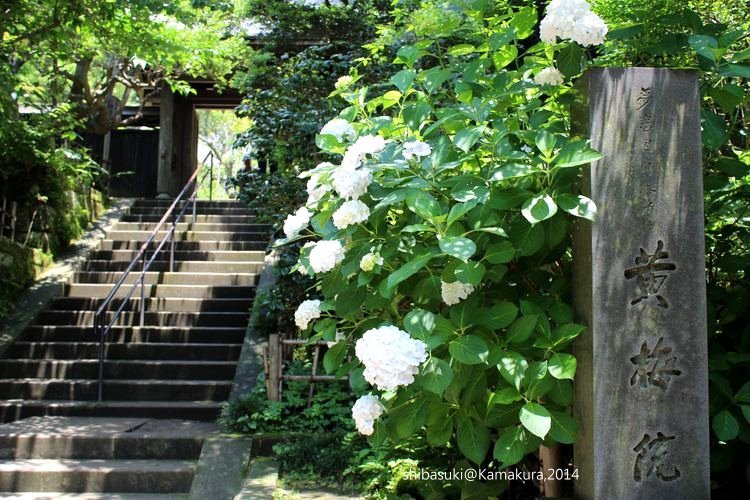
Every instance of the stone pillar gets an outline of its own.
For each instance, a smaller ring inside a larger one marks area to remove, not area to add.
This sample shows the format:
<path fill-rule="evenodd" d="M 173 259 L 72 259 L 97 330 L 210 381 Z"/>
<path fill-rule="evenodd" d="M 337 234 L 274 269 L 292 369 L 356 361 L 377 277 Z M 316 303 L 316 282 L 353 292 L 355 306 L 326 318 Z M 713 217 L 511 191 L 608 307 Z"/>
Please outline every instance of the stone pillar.
<path fill-rule="evenodd" d="M 595 223 L 578 222 L 574 242 L 574 300 L 578 319 L 589 326 L 575 346 L 578 365 L 575 388 L 575 414 L 581 428 L 574 452 L 579 476 L 576 485 L 577 499 L 709 499 L 709 435 L 701 135 L 697 76 L 695 72 L 645 68 L 599 68 L 589 71 L 580 82 L 573 117 L 574 129 L 591 139 L 591 145 L 605 156 L 585 171 L 582 192 L 594 200 L 600 210 Z"/>
<path fill-rule="evenodd" d="M 158 172 L 157 177 L 157 198 L 172 198 L 172 173 L 175 158 L 173 153 L 174 141 L 174 94 L 167 84 L 163 84 L 161 89 L 160 106 L 160 118 Z"/>

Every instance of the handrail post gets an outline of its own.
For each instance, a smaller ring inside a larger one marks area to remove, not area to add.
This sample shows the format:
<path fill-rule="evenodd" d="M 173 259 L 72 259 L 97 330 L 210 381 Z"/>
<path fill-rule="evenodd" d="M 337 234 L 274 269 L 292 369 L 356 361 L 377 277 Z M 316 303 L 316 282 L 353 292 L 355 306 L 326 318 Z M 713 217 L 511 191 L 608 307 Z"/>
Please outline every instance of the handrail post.
<path fill-rule="evenodd" d="M 102 403 L 103 399 L 103 389 L 104 367 L 104 329 L 102 327 L 99 315 L 97 314 L 94 319 L 94 333 L 99 335 L 99 369 L 98 378 L 97 401 Z"/>
<path fill-rule="evenodd" d="M 176 221 L 176 215 L 174 211 L 172 214 L 172 224 L 170 240 L 170 261 L 169 272 L 174 272 L 174 265 L 175 243 Z"/>
<path fill-rule="evenodd" d="M 213 161 L 214 157 L 212 153 L 209 157 L 209 178 L 210 182 L 209 187 L 209 201 L 212 201 L 213 184 L 214 170 L 213 172 L 214 165 Z"/>
<path fill-rule="evenodd" d="M 140 280 L 140 326 L 143 327 L 145 323 L 145 283 L 146 261 L 147 251 L 148 250 L 144 249 L 142 260 L 142 268 Z"/>
<path fill-rule="evenodd" d="M 193 204 L 192 211 L 192 223 L 196 225 L 197 213 L 197 178 L 193 183 L 193 191 L 192 195 L 191 200 Z"/>

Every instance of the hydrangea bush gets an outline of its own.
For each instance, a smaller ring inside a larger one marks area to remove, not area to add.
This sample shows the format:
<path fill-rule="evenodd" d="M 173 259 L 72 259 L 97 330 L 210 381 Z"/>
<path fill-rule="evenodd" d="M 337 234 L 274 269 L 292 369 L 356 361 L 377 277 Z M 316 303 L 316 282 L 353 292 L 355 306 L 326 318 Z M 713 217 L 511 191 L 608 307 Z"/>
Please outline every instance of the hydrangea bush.
<path fill-rule="evenodd" d="M 535 7 L 511 8 L 503 2 L 464 2 L 451 10 L 450 23 L 416 28 L 417 41 L 400 49 L 396 61 L 402 68 L 381 85 L 357 87 L 357 76 L 340 81 L 334 92 L 350 104 L 315 138 L 318 146 L 332 159 L 301 175 L 309 180 L 307 206 L 289 217 L 287 240 L 310 239 L 301 252 L 298 272 L 315 276 L 321 303 L 303 302 L 295 318 L 312 339 L 334 342 L 323 359 L 327 372 L 350 376 L 351 386 L 363 396 L 354 407 L 353 416 L 361 433 L 398 440 L 423 430 L 432 446 L 455 444 L 464 456 L 478 465 L 491 460 L 503 467 L 516 463 L 541 444 L 572 443 L 577 427 L 569 412 L 577 360 L 566 351 L 585 327 L 574 323 L 569 300 L 569 231 L 577 218 L 594 219 L 594 202 L 579 194 L 575 184 L 582 166 L 600 157 L 584 140 L 571 135 L 567 107 L 571 102 L 570 79 L 586 65 L 581 44 L 600 43 L 607 29 L 583 0 L 553 1 L 542 24 L 545 41 L 529 42 L 539 29 Z"/>

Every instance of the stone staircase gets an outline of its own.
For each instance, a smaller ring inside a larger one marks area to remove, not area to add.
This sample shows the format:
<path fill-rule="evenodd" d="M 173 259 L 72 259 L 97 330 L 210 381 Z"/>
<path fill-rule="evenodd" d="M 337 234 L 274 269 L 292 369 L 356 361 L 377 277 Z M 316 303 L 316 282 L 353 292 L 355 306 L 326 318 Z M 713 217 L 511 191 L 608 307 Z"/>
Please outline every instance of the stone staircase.
<path fill-rule="evenodd" d="M 124 215 L 66 288 L 63 296 L 51 302 L 0 359 L 0 422 L 12 422 L 29 417 L 54 416 L 58 418 L 33 418 L 0 427 L 0 463 L 0 492 L 59 492 L 55 495 L 0 493 L 1 498 L 63 498 L 60 492 L 100 494 L 91 498 L 109 498 L 102 491 L 167 495 L 188 492 L 203 438 L 216 430 L 214 424 L 193 421 L 213 421 L 230 392 L 247 325 L 254 289 L 270 234 L 268 225 L 253 223 L 252 214 L 234 201 L 199 201 L 197 223 L 180 223 L 176 232 L 175 272 L 168 272 L 169 252 L 165 246 L 147 276 L 145 327 L 129 326 L 138 322 L 140 299 L 132 299 L 108 339 L 104 365 L 104 402 L 97 402 L 98 340 L 92 332 L 94 313 L 170 204 L 164 201 L 138 200 Z M 184 425 L 193 429 L 186 446 L 164 446 L 165 441 Z M 116 435 L 97 431 L 97 422 L 116 430 Z M 116 309 L 120 302 L 115 299 L 110 309 Z M 124 295 L 129 287 L 123 286 L 119 294 Z M 143 431 L 158 426 L 159 432 Z"/>

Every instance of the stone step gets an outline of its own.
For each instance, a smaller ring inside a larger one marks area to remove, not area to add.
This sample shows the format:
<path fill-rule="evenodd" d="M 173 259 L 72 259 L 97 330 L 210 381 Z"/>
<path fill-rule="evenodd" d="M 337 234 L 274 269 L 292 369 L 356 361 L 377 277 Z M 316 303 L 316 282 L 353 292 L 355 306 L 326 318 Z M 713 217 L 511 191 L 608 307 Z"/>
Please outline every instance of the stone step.
<path fill-rule="evenodd" d="M 194 231 L 199 232 L 244 232 L 267 233 L 271 231 L 271 225 L 267 224 L 259 224 L 243 222 L 239 223 L 234 223 L 214 222 L 210 223 L 200 222 L 192 223 L 189 218 L 188 221 L 184 221 L 177 224 L 176 232 Z M 120 221 L 115 224 L 112 230 L 119 231 L 145 231 L 152 232 L 156 227 L 158 222 L 132 222 Z M 169 229 L 172 223 L 168 223 L 162 226 L 162 229 Z"/>
<path fill-rule="evenodd" d="M 215 435 L 220 431 L 216 423 L 181 420 L 155 420 L 139 418 L 45 417 L 32 417 L 24 420 L 6 424 L 0 426 L 0 459 L 53 459 L 57 458 L 74 459 L 164 459 L 198 460 L 204 439 Z"/>
<path fill-rule="evenodd" d="M 227 399 L 233 382 L 224 380 L 131 380 L 127 379 L 115 380 L 104 380 L 103 390 L 107 399 L 122 401 L 222 401 Z M 7 400 L 52 400 L 93 401 L 97 399 L 98 379 L 78 380 L 54 379 L 0 379 L 0 393 Z"/>
<path fill-rule="evenodd" d="M 230 380 L 234 377 L 237 364 L 233 361 L 162 360 L 104 360 L 104 377 L 109 378 L 142 379 L 201 380 L 221 379 Z M 98 378 L 99 368 L 99 359 L 50 360 L 30 359 L 0 359 L 0 378 L 10 378 L 14 377 L 29 378 L 85 379 Z"/>
<path fill-rule="evenodd" d="M 107 342 L 114 343 L 214 343 L 242 343 L 245 335 L 246 325 L 238 327 L 221 326 L 217 327 L 181 327 L 147 326 L 143 327 L 129 326 L 113 326 L 107 337 Z M 53 325 L 49 323 L 31 326 L 24 332 L 21 340 L 29 342 L 89 342 L 99 339 L 94 336 L 92 320 L 89 326 L 80 326 L 67 324 Z M 169 313 L 156 313 L 169 320 Z"/>
<path fill-rule="evenodd" d="M 243 285 L 255 285 L 259 275 L 252 273 L 233 273 L 205 272 L 201 273 L 195 272 L 149 272 L 144 275 L 145 284 L 188 285 L 196 284 L 220 286 Z M 85 271 L 76 273 L 75 278 L 75 283 L 99 283 L 114 284 L 119 280 L 122 274 L 121 272 L 91 272 Z M 140 273 L 133 271 L 124 280 L 124 284 L 133 284 L 139 279 Z"/>
<path fill-rule="evenodd" d="M 255 213 L 245 208 L 236 207 L 216 208 L 199 207 L 197 211 L 197 215 L 218 215 L 241 216 L 247 217 L 252 219 L 255 215 Z M 127 214 L 136 215 L 156 215 L 162 217 L 168 207 L 144 206 L 136 206 L 129 209 Z M 192 216 L 191 208 L 183 215 L 184 219 Z"/>
<path fill-rule="evenodd" d="M 7 500 L 189 500 L 189 494 L 178 494 L 174 493 L 170 494 L 128 493 L 74 493 L 52 492 L 0 492 L 0 498 Z"/>
<path fill-rule="evenodd" d="M 186 251 L 231 251 L 236 252 L 245 251 L 253 251 L 257 254 L 262 254 L 265 258 L 265 250 L 268 245 L 268 239 L 267 235 L 262 241 L 222 241 L 218 240 L 192 241 L 175 241 L 175 252 Z M 146 239 L 132 240 L 114 240 L 110 238 L 101 241 L 99 250 L 140 250 Z M 165 255 L 167 261 L 169 258 L 169 247 L 167 242 L 159 255 Z M 159 243 L 158 241 L 150 243 L 149 251 L 155 250 Z M 191 259 L 177 259 L 180 260 L 193 260 Z M 262 262 L 262 257 L 257 261 Z"/>
<path fill-rule="evenodd" d="M 207 299 L 185 298 L 147 298 L 145 304 L 147 312 L 161 311 L 170 312 L 199 312 L 203 313 L 216 312 L 240 312 L 249 311 L 253 301 L 253 297 L 232 299 Z M 64 297 L 52 301 L 48 307 L 53 310 L 72 310 L 81 311 L 86 310 L 90 311 L 95 310 L 103 303 L 103 299 L 84 297 Z M 140 311 L 140 298 L 131 298 L 124 307 L 124 311 Z M 122 303 L 122 299 L 114 299 L 110 304 L 110 310 L 117 310 Z"/>
<path fill-rule="evenodd" d="M 164 326 L 187 327 L 193 326 L 236 327 L 244 329 L 250 316 L 250 312 L 169 312 L 161 311 L 143 313 L 143 326 Z M 94 311 L 63 311 L 45 310 L 38 314 L 34 322 L 34 326 L 50 325 L 94 327 Z M 136 311 L 121 312 L 114 326 L 131 326 L 140 325 L 140 312 Z M 114 317 L 114 312 L 110 310 L 103 318 L 108 324 Z"/>
<path fill-rule="evenodd" d="M 245 205 L 240 201 L 235 199 L 227 200 L 220 200 L 196 199 L 196 205 L 199 209 L 208 207 L 211 208 L 245 208 Z M 133 202 L 133 207 L 160 207 L 167 208 L 171 206 L 174 200 L 148 199 L 138 199 Z M 186 204 L 194 204 L 189 200 L 182 200 L 177 205 L 178 209 L 182 207 Z"/>
<path fill-rule="evenodd" d="M 254 296 L 254 286 L 223 286 L 197 285 L 179 285 L 159 284 L 159 285 L 145 285 L 145 297 L 150 298 L 156 297 L 189 298 L 245 298 Z M 112 289 L 112 284 L 84 283 L 74 283 L 66 285 L 66 297 L 85 297 L 102 298 L 107 296 Z M 129 291 L 129 287 L 123 286 L 116 292 L 115 297 L 124 298 Z M 133 295 L 140 298 L 140 290 Z"/>
<path fill-rule="evenodd" d="M 259 262 L 233 261 L 214 262 L 196 261 L 182 261 L 176 260 L 174 264 L 174 272 L 204 272 L 227 273 L 250 273 L 259 274 L 262 270 L 264 264 Z M 97 272 L 121 272 L 125 270 L 130 263 L 126 261 L 94 260 L 89 260 L 81 266 L 80 271 Z M 169 272 L 169 261 L 166 259 L 155 261 L 149 266 L 149 272 Z M 164 256 L 168 258 L 168 253 Z"/>
<path fill-rule="evenodd" d="M 25 491 L 40 492 L 52 491 L 59 492 L 106 492 L 185 493 L 189 492 L 196 463 L 192 461 L 164 460 L 122 460 L 27 459 L 21 460 L 0 462 L 0 491 L 21 492 Z"/>
<path fill-rule="evenodd" d="M 266 243 L 269 238 L 268 232 L 250 231 L 243 232 L 223 231 L 177 231 L 174 235 L 175 241 L 236 241 L 259 242 Z M 107 238 L 113 240 L 133 240 L 146 241 L 151 235 L 151 231 L 125 230 L 126 231 L 113 230 L 107 233 Z M 167 231 L 160 231 L 155 236 L 156 242 L 160 241 L 167 236 Z"/>
<path fill-rule="evenodd" d="M 35 416 L 132 417 L 155 418 L 165 419 L 169 418 L 205 421 L 214 421 L 218 416 L 222 404 L 217 402 L 173 401 L 168 402 L 160 401 L 106 401 L 101 403 L 89 401 L 18 400 L 16 401 L 0 401 L 0 422 L 10 422 Z"/>
<path fill-rule="evenodd" d="M 195 343 L 189 344 L 167 343 L 135 343 L 129 344 L 105 343 L 105 358 L 110 360 L 119 359 L 157 360 L 161 359 L 180 360 L 199 360 L 236 361 L 240 355 L 241 344 Z M 7 349 L 5 354 L 6 358 L 26 359 L 30 358 L 63 359 L 98 358 L 99 342 L 16 342 Z"/>
<path fill-rule="evenodd" d="M 186 250 L 188 251 L 175 250 L 175 262 L 186 261 L 223 262 L 229 261 L 262 264 L 265 258 L 265 251 L 243 251 L 221 250 Z M 109 249 L 96 251 L 91 254 L 91 258 L 97 260 L 108 260 L 114 262 L 125 262 L 126 267 L 138 254 L 138 249 L 133 249 L 113 250 Z M 153 264 L 164 263 L 168 265 L 170 256 L 168 251 L 159 254 Z M 226 244 L 227 248 L 232 244 Z"/>
<path fill-rule="evenodd" d="M 263 224 L 270 227 L 271 225 L 267 223 L 255 222 L 256 218 L 251 216 L 243 215 L 212 215 L 198 214 L 196 217 L 196 223 L 243 223 Z M 120 219 L 121 222 L 139 222 L 156 223 L 160 222 L 163 215 L 124 214 Z M 192 223 L 192 214 L 185 214 L 188 216 L 183 216 L 182 222 L 188 223 Z"/>

